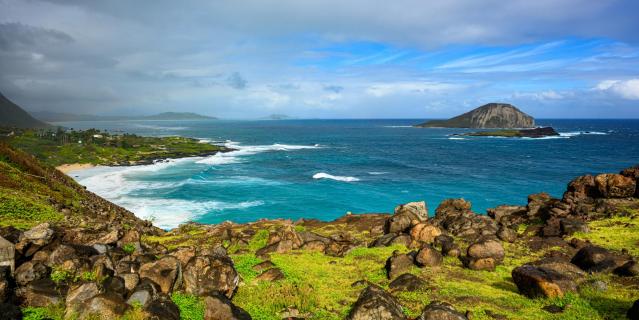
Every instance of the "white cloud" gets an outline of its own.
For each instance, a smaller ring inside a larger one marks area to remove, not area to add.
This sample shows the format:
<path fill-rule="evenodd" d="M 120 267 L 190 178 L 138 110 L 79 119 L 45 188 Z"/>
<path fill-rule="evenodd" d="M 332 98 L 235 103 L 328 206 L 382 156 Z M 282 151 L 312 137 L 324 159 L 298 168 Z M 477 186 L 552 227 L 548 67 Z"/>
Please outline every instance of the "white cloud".
<path fill-rule="evenodd" d="M 606 80 L 602 81 L 597 85 L 595 89 L 606 92 L 610 92 L 625 99 L 634 100 L 639 100 L 639 79 L 629 79 L 627 80 Z"/>
<path fill-rule="evenodd" d="M 446 83 L 440 82 L 396 82 L 392 83 L 384 83 L 371 85 L 366 89 L 366 93 L 376 97 L 380 97 L 397 94 L 424 93 L 440 93 L 454 90 L 462 88 L 464 86 L 457 84 Z"/>

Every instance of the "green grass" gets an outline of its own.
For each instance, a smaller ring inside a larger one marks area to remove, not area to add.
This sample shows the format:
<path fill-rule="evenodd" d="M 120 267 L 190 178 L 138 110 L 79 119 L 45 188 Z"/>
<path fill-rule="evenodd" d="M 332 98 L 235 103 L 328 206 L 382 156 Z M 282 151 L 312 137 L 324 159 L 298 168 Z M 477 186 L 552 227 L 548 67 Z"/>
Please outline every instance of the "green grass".
<path fill-rule="evenodd" d="M 187 294 L 179 293 L 175 293 L 171 295 L 172 301 L 177 305 L 180 311 L 180 318 L 183 320 L 204 320 L 204 305 L 200 298 L 196 296 Z"/>
<path fill-rule="evenodd" d="M 606 219 L 593 221 L 589 223 L 590 233 L 578 233 L 574 235 L 575 238 L 584 239 L 588 239 L 593 243 L 605 248 L 618 251 L 626 249 L 635 257 L 639 256 L 639 221 L 637 218 L 637 212 L 626 217 L 614 217 Z"/>
<path fill-rule="evenodd" d="M 22 308 L 23 320 L 64 320 L 64 304 L 59 304 L 57 305 L 53 305 L 46 307 L 28 307 Z"/>
<path fill-rule="evenodd" d="M 173 158 L 198 155 L 198 154 L 209 153 L 221 150 L 221 147 L 205 143 L 200 143 L 196 139 L 180 137 L 144 137 L 133 135 L 110 135 L 106 133 L 99 133 L 110 139 L 90 139 L 92 131 L 76 131 L 64 133 L 67 138 L 64 143 L 59 140 L 59 135 L 55 140 L 52 136 L 42 137 L 32 131 L 26 131 L 9 140 L 10 144 L 35 156 L 49 165 L 58 166 L 62 164 L 81 163 L 86 163 L 98 165 L 106 165 L 139 161 L 148 159 Z"/>
<path fill-rule="evenodd" d="M 36 225 L 42 222 L 52 222 L 61 221 L 64 217 L 61 213 L 57 212 L 54 207 L 40 200 L 37 195 L 30 194 L 0 187 L 0 226 L 6 226 L 10 225 L 22 229 L 27 229 Z"/>

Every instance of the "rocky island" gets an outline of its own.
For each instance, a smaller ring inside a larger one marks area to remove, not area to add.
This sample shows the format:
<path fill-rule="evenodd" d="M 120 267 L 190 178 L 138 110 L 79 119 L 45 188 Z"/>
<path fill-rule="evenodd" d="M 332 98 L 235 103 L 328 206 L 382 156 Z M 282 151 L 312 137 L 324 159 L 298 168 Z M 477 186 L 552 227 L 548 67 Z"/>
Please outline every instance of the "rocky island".
<path fill-rule="evenodd" d="M 415 125 L 415 127 L 426 128 L 440 127 L 449 128 L 532 128 L 536 126 L 533 117 L 524 113 L 514 106 L 506 103 L 489 103 L 463 114 L 447 120 L 432 120 L 421 124 Z"/>

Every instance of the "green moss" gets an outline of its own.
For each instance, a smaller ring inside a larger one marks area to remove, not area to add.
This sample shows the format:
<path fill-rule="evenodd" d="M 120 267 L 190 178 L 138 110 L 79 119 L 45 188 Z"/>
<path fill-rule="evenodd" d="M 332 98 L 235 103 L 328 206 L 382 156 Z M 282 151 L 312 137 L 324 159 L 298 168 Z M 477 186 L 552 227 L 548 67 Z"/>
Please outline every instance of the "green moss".
<path fill-rule="evenodd" d="M 264 229 L 262 229 L 257 232 L 249 242 L 248 246 L 248 250 L 252 252 L 254 252 L 261 248 L 265 247 L 268 243 L 269 231 Z"/>
<path fill-rule="evenodd" d="M 614 217 L 606 219 L 589 222 L 590 233 L 578 233 L 573 236 L 579 239 L 588 239 L 593 243 L 608 249 L 619 251 L 626 248 L 633 256 L 639 256 L 639 221 L 634 214 L 626 217 Z"/>
<path fill-rule="evenodd" d="M 260 273 L 252 269 L 254 266 L 262 262 L 262 260 L 256 257 L 253 253 L 246 254 L 234 255 L 233 254 L 232 258 L 236 270 L 241 277 L 245 282 L 250 282 Z"/>
<path fill-rule="evenodd" d="M 22 308 L 23 318 L 25 320 L 64 320 L 64 304 L 57 304 L 55 305 L 51 305 L 47 307 L 28 307 Z"/>
<path fill-rule="evenodd" d="M 132 254 L 136 250 L 136 246 L 133 244 L 129 243 L 122 246 L 123 251 L 128 254 Z"/>
<path fill-rule="evenodd" d="M 180 311 L 180 318 L 183 320 L 200 320 L 204 319 L 204 305 L 202 301 L 196 296 L 180 293 L 175 293 L 171 295 L 172 301 L 177 305 Z"/>

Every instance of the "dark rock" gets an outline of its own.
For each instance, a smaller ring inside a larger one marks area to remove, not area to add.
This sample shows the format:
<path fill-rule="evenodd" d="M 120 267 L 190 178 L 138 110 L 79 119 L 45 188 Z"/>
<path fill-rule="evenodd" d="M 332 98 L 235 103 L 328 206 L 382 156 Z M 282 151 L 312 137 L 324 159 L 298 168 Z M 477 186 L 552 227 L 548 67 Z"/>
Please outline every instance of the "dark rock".
<path fill-rule="evenodd" d="M 562 235 L 567 235 L 569 236 L 575 233 L 579 232 L 583 233 L 587 233 L 590 231 L 588 225 L 584 221 L 573 219 L 563 218 L 560 222 L 560 228 Z"/>
<path fill-rule="evenodd" d="M 636 165 L 636 166 L 622 170 L 620 174 L 635 180 L 635 187 L 636 185 L 635 192 L 635 198 L 639 198 L 639 165 Z"/>
<path fill-rule="evenodd" d="M 442 244 L 442 254 L 446 256 L 454 257 L 458 257 L 461 255 L 461 251 L 460 246 L 455 243 L 449 242 Z"/>
<path fill-rule="evenodd" d="M 376 239 L 368 246 L 371 247 L 378 247 L 389 246 L 394 239 L 400 235 L 399 233 L 387 233 Z"/>
<path fill-rule="evenodd" d="M 118 276 L 114 276 L 116 277 L 110 277 L 104 280 L 102 284 L 103 288 L 106 292 L 111 292 L 119 295 L 123 297 L 126 295 L 127 291 L 124 279 Z"/>
<path fill-rule="evenodd" d="M 509 225 L 525 222 L 527 217 L 527 208 L 524 206 L 506 205 L 502 205 L 494 208 L 487 209 L 487 213 L 489 217 L 493 218 L 497 223 L 501 223 L 502 225 L 511 226 Z"/>
<path fill-rule="evenodd" d="M 517 237 L 518 237 L 517 232 L 516 232 L 512 229 L 503 225 L 499 228 L 499 229 L 496 235 L 500 240 L 511 243 L 515 241 L 516 241 Z"/>
<path fill-rule="evenodd" d="M 285 276 L 279 268 L 271 268 L 257 276 L 255 280 L 261 281 L 265 281 L 272 282 L 281 280 L 285 279 Z"/>
<path fill-rule="evenodd" d="M 182 267 L 183 270 L 191 259 L 192 258 L 196 256 L 196 249 L 193 247 L 181 247 L 170 253 L 170 255 L 178 259 Z"/>
<path fill-rule="evenodd" d="M 529 217 L 538 217 L 544 215 L 548 210 L 550 206 L 556 199 L 553 199 L 549 194 L 545 193 L 540 193 L 536 194 L 532 194 L 528 196 L 528 200 L 527 209 Z"/>
<path fill-rule="evenodd" d="M 416 264 L 421 267 L 427 266 L 428 267 L 432 267 L 441 265 L 443 258 L 440 252 L 439 252 L 431 246 L 426 243 L 418 252 L 415 258 Z"/>
<path fill-rule="evenodd" d="M 124 315 L 127 308 L 126 302 L 118 295 L 111 293 L 102 293 L 88 300 L 84 303 L 82 308 L 79 309 L 78 315 L 80 320 L 89 319 L 93 319 L 97 317 L 108 319 L 117 319 Z"/>
<path fill-rule="evenodd" d="M 233 261 L 228 257 L 199 256 L 192 259 L 188 264 L 184 271 L 184 287 L 186 292 L 190 294 L 201 295 L 209 294 L 214 291 L 218 291 L 224 294 L 230 299 L 233 295 L 239 282 L 239 276 L 234 268 Z"/>
<path fill-rule="evenodd" d="M 628 311 L 627 314 L 627 318 L 631 320 L 639 320 L 639 300 L 636 300 L 633 305 Z"/>
<path fill-rule="evenodd" d="M 465 267 L 474 270 L 494 270 L 497 264 L 501 263 L 504 257 L 504 249 L 499 241 L 489 238 L 480 239 L 468 247 L 466 256 L 462 260 Z"/>
<path fill-rule="evenodd" d="M 398 303 L 396 299 L 379 287 L 372 285 L 363 290 L 359 295 L 358 299 L 352 307 L 346 319 L 351 320 L 389 320 L 406 319 L 403 313 L 402 306 Z"/>
<path fill-rule="evenodd" d="M 160 296 L 160 297 L 150 302 L 144 309 L 149 319 L 158 320 L 180 320 L 180 311 L 176 304 L 167 296 Z"/>
<path fill-rule="evenodd" d="M 249 314 L 241 308 L 236 306 L 225 296 L 220 294 L 214 294 L 209 296 L 204 297 L 203 300 L 205 312 L 204 319 L 209 320 L 250 320 L 251 318 Z"/>
<path fill-rule="evenodd" d="M 29 257 L 43 247 L 50 243 L 54 235 L 54 231 L 50 227 L 49 223 L 43 223 L 21 234 L 19 242 L 16 245 L 16 250 L 22 253 L 25 257 Z"/>
<path fill-rule="evenodd" d="M 416 291 L 422 289 L 426 287 L 426 282 L 418 277 L 412 274 L 408 273 L 404 273 L 398 277 L 389 284 L 390 291 Z"/>
<path fill-rule="evenodd" d="M 583 270 L 590 272 L 602 272 L 609 271 L 616 267 L 616 263 L 611 253 L 607 250 L 597 246 L 586 246 L 578 251 L 572 259 L 571 262 L 579 267 Z"/>
<path fill-rule="evenodd" d="M 424 222 L 428 220 L 428 211 L 425 201 L 419 202 L 411 202 L 406 204 L 400 205 L 395 208 L 394 215 L 387 220 L 385 226 L 385 233 L 399 233 L 407 231 L 412 225 Z"/>
<path fill-rule="evenodd" d="M 443 234 L 436 237 L 434 243 L 435 246 L 439 246 L 443 248 L 445 245 L 449 245 L 454 243 L 454 238 L 448 235 L 443 235 Z"/>
<path fill-rule="evenodd" d="M 550 298 L 559 297 L 563 297 L 566 292 L 575 292 L 577 288 L 574 278 L 567 274 L 542 266 L 538 266 L 527 264 L 516 268 L 512 272 L 512 278 L 521 293 L 531 298 L 546 297 Z"/>
<path fill-rule="evenodd" d="M 57 304 L 64 300 L 60 291 L 56 288 L 56 284 L 50 279 L 46 278 L 44 279 L 36 280 L 29 283 L 26 287 L 22 287 L 17 290 L 16 295 L 23 301 L 24 305 L 35 307 L 44 307 Z"/>
<path fill-rule="evenodd" d="M 100 291 L 96 283 L 91 282 L 76 285 L 70 288 L 67 294 L 66 301 L 66 313 L 67 317 L 72 318 L 74 314 L 78 313 L 83 306 L 86 301 L 98 295 Z"/>
<path fill-rule="evenodd" d="M 618 267 L 614 270 L 614 273 L 620 276 L 628 277 L 632 277 L 639 276 L 639 263 L 633 260 L 631 260 L 622 265 Z"/>
<path fill-rule="evenodd" d="M 550 313 L 555 314 L 563 313 L 564 309 L 562 307 L 555 305 L 549 305 L 545 306 L 541 309 L 543 310 Z"/>
<path fill-rule="evenodd" d="M 469 320 L 466 316 L 459 312 L 455 310 L 453 306 L 447 303 L 438 301 L 432 301 L 429 305 L 425 307 L 422 313 L 416 320 Z"/>
<path fill-rule="evenodd" d="M 4 303 L 0 302 L 0 315 L 2 315 L 2 319 L 9 320 L 22 320 L 23 316 L 20 308 L 16 305 L 9 303 Z"/>
<path fill-rule="evenodd" d="M 181 264 L 177 258 L 170 256 L 166 256 L 156 261 L 143 264 L 140 268 L 139 274 L 141 278 L 147 278 L 159 285 L 163 293 L 169 293 L 173 291 L 173 289 L 179 287 L 182 281 L 182 275 Z"/>
<path fill-rule="evenodd" d="M 0 303 L 3 303 L 12 298 L 13 292 L 15 285 L 14 281 L 10 275 L 11 270 L 10 266 L 0 266 Z"/>
<path fill-rule="evenodd" d="M 253 270 L 258 271 L 262 271 L 275 267 L 275 264 L 268 260 L 266 260 L 252 267 Z"/>
<path fill-rule="evenodd" d="M 414 264 L 414 258 L 410 255 L 406 254 L 402 254 L 396 251 L 391 257 L 387 259 L 385 267 L 387 274 L 388 279 L 392 279 L 397 276 L 409 270 Z"/>
<path fill-rule="evenodd" d="M 24 286 L 31 282 L 36 280 L 48 278 L 49 274 L 49 268 L 40 262 L 34 262 L 28 261 L 19 266 L 15 271 L 14 276 L 16 283 L 21 286 Z"/>

